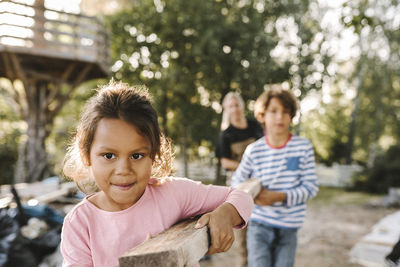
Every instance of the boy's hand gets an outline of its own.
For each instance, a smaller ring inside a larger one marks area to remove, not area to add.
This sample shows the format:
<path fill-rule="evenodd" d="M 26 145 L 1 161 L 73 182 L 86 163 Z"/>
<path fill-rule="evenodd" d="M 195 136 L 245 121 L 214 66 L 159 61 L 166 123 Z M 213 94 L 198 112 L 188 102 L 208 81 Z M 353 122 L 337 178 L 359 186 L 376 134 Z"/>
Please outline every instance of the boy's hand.
<path fill-rule="evenodd" d="M 213 254 L 226 251 L 232 246 L 234 239 L 233 226 L 238 225 L 242 223 L 242 219 L 234 207 L 234 206 L 229 203 L 224 203 L 212 212 L 207 213 L 200 217 L 200 218 L 194 228 L 201 228 L 208 225 L 210 233 L 211 239 L 211 245 L 207 253 L 208 254 Z"/>
<path fill-rule="evenodd" d="M 271 205 L 277 202 L 282 202 L 286 200 L 286 194 L 282 192 L 275 191 L 269 190 L 264 188 L 256 197 L 254 200 L 254 203 L 258 205 L 264 205 L 262 206 Z"/>

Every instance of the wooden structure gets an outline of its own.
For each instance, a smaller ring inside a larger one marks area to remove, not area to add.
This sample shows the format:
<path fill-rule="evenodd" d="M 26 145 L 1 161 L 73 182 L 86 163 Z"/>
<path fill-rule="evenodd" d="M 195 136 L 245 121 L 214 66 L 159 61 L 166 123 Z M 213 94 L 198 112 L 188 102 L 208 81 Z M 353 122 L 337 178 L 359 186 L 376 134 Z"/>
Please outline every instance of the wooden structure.
<path fill-rule="evenodd" d="M 203 257 L 208 250 L 209 246 L 209 239 L 207 227 L 199 229 L 194 228 L 197 219 L 192 219 L 177 224 L 153 238 L 146 241 L 122 255 L 119 260 L 120 267 L 146 267 L 151 266 L 174 267 L 191 267 Z M 238 188 L 250 194 L 253 198 L 258 195 L 262 188 L 258 179 L 251 179 L 241 184 Z"/>
<path fill-rule="evenodd" d="M 23 171 L 15 182 L 33 182 L 44 178 L 47 165 L 47 157 L 45 149 L 45 139 L 50 133 L 54 119 L 77 86 L 88 79 L 108 77 L 109 63 L 108 40 L 101 21 L 94 17 L 60 11 L 46 8 L 44 0 L 36 0 L 31 4 L 27 4 L 23 1 L 9 0 L 1 0 L 0 5 L 0 76 L 9 79 L 13 87 L 10 91 L 2 91 L 28 125 L 27 133 L 28 139 L 23 154 L 22 162 Z M 22 81 L 24 88 L 24 92 L 13 86 L 16 80 Z"/>
<path fill-rule="evenodd" d="M 72 83 L 76 82 L 77 78 L 85 75 L 84 79 L 100 78 L 108 75 L 109 59 L 107 36 L 102 23 L 97 18 L 78 14 L 74 14 L 45 8 L 44 0 L 36 1 L 34 5 L 30 5 L 10 0 L 1 0 L 0 5 L 0 76 L 5 77 L 11 80 L 20 79 L 22 75 L 39 79 Z"/>

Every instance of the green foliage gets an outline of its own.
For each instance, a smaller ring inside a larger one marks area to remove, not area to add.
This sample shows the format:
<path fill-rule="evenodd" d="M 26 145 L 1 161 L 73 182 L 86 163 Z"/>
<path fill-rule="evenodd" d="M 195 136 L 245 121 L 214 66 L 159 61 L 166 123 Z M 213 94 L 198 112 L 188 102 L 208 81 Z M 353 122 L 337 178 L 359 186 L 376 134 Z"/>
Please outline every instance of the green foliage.
<path fill-rule="evenodd" d="M 18 113 L 12 108 L 10 103 L 14 102 L 10 93 L 11 89 L 11 85 L 9 81 L 9 80 L 0 77 L 0 120 L 3 121 L 15 121 L 20 120 L 20 117 Z"/>
<path fill-rule="evenodd" d="M 364 192 L 357 192 L 346 190 L 348 189 L 333 187 L 320 187 L 318 193 L 316 197 L 310 200 L 308 205 L 315 205 L 319 206 L 324 207 L 328 205 L 335 205 L 339 206 L 344 205 L 361 205 L 372 201 L 379 200 L 382 196 L 375 194 L 368 194 Z"/>
<path fill-rule="evenodd" d="M 349 101 L 346 101 L 342 91 L 336 87 L 332 87 L 331 101 L 327 103 L 322 102 L 317 109 L 312 110 L 303 117 L 302 126 L 302 134 L 309 138 L 313 143 L 316 155 L 316 160 L 329 166 L 334 162 L 344 163 L 345 157 L 345 149 L 347 138 L 347 127 L 344 127 L 349 124 L 350 119 L 349 115 L 351 111 L 349 105 Z"/>
<path fill-rule="evenodd" d="M 48 159 L 56 174 L 60 174 L 61 172 L 62 164 L 65 153 L 78 122 L 80 113 L 87 100 L 96 92 L 95 90 L 99 85 L 106 84 L 108 80 L 101 79 L 96 80 L 91 80 L 80 85 L 73 93 L 70 100 L 64 105 L 59 114 L 55 119 L 51 133 L 46 142 L 46 146 L 48 155 Z"/>
<path fill-rule="evenodd" d="M 373 167 L 367 169 L 355 177 L 354 188 L 360 190 L 368 192 L 376 193 L 380 193 L 387 194 L 389 187 L 400 187 L 400 144 L 394 146 L 390 147 L 386 153 L 376 158 Z"/>
<path fill-rule="evenodd" d="M 399 75 L 400 67 L 398 63 L 400 58 L 400 34 L 398 28 L 398 16 L 390 13 L 400 8 L 400 1 L 363 1 L 348 1 L 344 3 L 342 22 L 345 27 L 352 29 L 359 39 L 357 44 L 362 52 L 354 59 L 356 63 L 352 74 L 348 76 L 350 83 L 358 82 L 358 98 L 354 98 L 359 104 L 356 113 L 353 159 L 360 162 L 366 163 L 369 159 L 371 153 L 370 149 L 378 146 L 384 149 L 399 142 L 400 132 L 400 126 L 398 122 L 400 118 L 400 90 Z M 353 108 L 357 107 L 355 102 Z"/>
<path fill-rule="evenodd" d="M 241 92 L 245 101 L 256 99 L 267 84 L 286 82 L 303 95 L 312 89 L 320 89 L 321 80 L 307 79 L 317 72 L 324 72 L 324 67 L 315 68 L 314 63 L 326 59 L 325 55 L 317 56 L 321 42 L 317 42 L 314 37 L 320 30 L 318 22 L 307 13 L 310 0 L 280 2 L 240 1 L 225 1 L 179 0 L 161 1 L 143 0 L 131 2 L 131 9 L 127 8 L 106 18 L 107 27 L 111 33 L 111 42 L 113 69 L 116 78 L 134 84 L 146 84 L 153 94 L 163 130 L 179 145 L 185 143 L 194 148 L 203 141 L 214 146 L 219 130 L 220 110 L 216 107 L 226 93 L 232 90 Z M 271 53 L 279 44 L 283 45 L 289 51 L 299 51 L 273 57 Z M 288 41 L 286 32 L 293 30 L 298 39 Z M 311 42 L 317 45 L 317 49 L 309 49 Z M 278 18 L 282 22 L 277 25 Z"/>
<path fill-rule="evenodd" d="M 3 130 L 3 134 L 0 135 L 0 174 L 1 172 L 0 179 L 0 184 L 9 184 L 13 182 L 14 170 L 18 157 L 18 145 L 19 147 L 18 141 L 21 134 L 18 129 L 13 129 L 10 133 Z"/>

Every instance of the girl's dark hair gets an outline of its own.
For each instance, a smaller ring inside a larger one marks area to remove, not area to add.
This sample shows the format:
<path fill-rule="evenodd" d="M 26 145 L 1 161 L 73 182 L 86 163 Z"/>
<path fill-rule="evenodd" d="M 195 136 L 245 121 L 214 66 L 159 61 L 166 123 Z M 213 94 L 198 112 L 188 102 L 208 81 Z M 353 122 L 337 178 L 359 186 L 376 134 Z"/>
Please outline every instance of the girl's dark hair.
<path fill-rule="evenodd" d="M 73 143 L 70 148 L 66 156 L 63 171 L 67 175 L 75 180 L 83 174 L 76 171 L 72 171 L 78 164 L 75 160 L 79 157 L 83 164 L 79 165 L 88 166 L 90 151 L 96 129 L 100 120 L 104 118 L 111 118 L 120 119 L 135 126 L 140 132 L 144 136 L 148 139 L 151 145 L 151 149 L 150 156 L 153 161 L 153 175 L 159 177 L 170 175 L 171 169 L 172 153 L 170 143 L 163 135 L 159 127 L 157 113 L 151 103 L 151 98 L 145 86 L 129 86 L 128 84 L 111 80 L 109 84 L 99 89 L 96 95 L 89 99 L 83 110 L 76 132 Z M 79 156 L 75 154 L 79 152 Z"/>

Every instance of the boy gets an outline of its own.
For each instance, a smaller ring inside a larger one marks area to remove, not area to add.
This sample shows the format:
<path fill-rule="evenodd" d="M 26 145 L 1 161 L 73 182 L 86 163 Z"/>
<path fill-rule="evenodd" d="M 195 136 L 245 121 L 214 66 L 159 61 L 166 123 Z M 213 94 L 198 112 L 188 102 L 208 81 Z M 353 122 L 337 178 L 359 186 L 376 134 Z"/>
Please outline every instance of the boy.
<path fill-rule="evenodd" d="M 292 93 L 279 87 L 275 87 L 260 96 L 264 99 L 261 109 L 261 114 L 258 118 L 264 128 L 265 136 L 247 147 L 240 164 L 232 178 L 232 185 L 235 186 L 252 177 L 257 177 L 264 188 L 254 200 L 256 205 L 249 220 L 247 236 L 248 257 L 249 267 L 263 266 L 286 267 L 294 266 L 294 262 L 297 243 L 297 231 L 304 221 L 306 209 L 306 201 L 316 195 L 318 191 L 317 178 L 315 168 L 314 150 L 311 143 L 308 139 L 290 134 L 289 128 L 297 109 L 296 99 Z"/>

